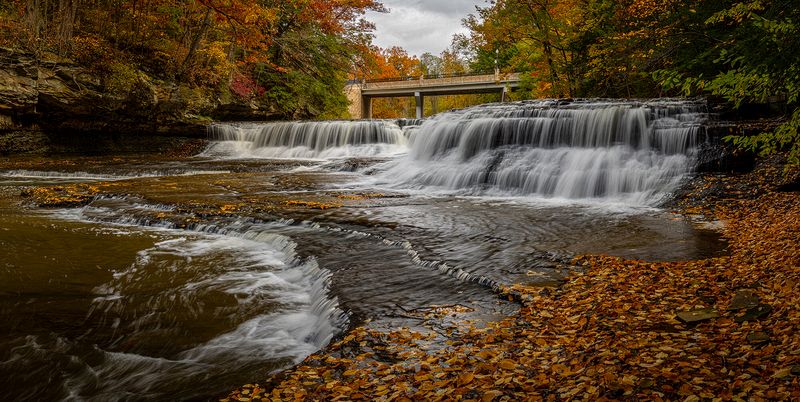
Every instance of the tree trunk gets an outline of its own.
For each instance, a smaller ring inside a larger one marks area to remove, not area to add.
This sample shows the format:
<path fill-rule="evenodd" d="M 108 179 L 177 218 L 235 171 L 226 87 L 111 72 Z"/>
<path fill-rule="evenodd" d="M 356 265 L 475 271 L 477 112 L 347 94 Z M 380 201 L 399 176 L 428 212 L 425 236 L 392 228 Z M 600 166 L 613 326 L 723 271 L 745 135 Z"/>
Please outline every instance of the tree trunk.
<path fill-rule="evenodd" d="M 550 71 L 551 79 L 553 86 L 553 93 L 555 97 L 559 97 L 563 96 L 563 92 L 560 90 L 561 86 L 559 80 L 559 76 L 555 66 L 551 44 L 546 40 L 542 42 L 545 56 L 546 62 Z"/>
<path fill-rule="evenodd" d="M 199 47 L 200 43 L 206 32 L 210 24 L 211 8 L 207 9 L 200 27 L 193 37 L 187 54 L 178 70 L 177 77 L 179 81 L 182 81 L 186 72 L 188 67 L 190 66 Z"/>
<path fill-rule="evenodd" d="M 66 50 L 73 36 L 75 23 L 80 0 L 59 0 L 58 11 L 56 15 L 58 22 L 56 29 L 57 36 L 56 40 L 59 48 L 59 52 L 63 54 Z"/>

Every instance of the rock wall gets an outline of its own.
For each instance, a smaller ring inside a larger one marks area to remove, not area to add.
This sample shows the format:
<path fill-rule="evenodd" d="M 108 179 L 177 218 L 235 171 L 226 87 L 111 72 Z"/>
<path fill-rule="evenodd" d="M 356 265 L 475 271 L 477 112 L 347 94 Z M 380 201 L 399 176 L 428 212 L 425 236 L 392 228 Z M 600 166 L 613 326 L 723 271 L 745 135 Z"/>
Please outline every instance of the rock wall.
<path fill-rule="evenodd" d="M 153 138 L 155 143 L 161 143 L 154 137 L 206 138 L 206 125 L 213 120 L 270 120 L 278 118 L 264 105 L 239 100 L 223 101 L 218 97 L 198 89 L 172 82 L 159 81 L 138 72 L 124 88 L 111 88 L 106 77 L 100 76 L 70 60 L 48 53 L 37 55 L 17 50 L 0 47 L 0 155 L 23 153 L 45 153 L 69 151 L 63 144 L 87 142 L 96 143 L 135 143 L 142 150 L 147 150 L 147 138 Z"/>

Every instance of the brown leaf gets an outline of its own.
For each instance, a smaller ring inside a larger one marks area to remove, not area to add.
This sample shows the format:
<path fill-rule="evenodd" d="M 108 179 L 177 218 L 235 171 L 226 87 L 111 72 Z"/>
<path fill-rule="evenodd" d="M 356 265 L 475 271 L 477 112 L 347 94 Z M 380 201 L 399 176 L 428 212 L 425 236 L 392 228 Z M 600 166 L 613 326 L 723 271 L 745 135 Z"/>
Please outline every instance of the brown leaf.
<path fill-rule="evenodd" d="M 459 376 L 459 384 L 463 386 L 468 384 L 472 382 L 474 378 L 474 374 L 470 372 L 466 372 L 468 373 L 464 373 Z"/>
<path fill-rule="evenodd" d="M 483 394 L 482 398 L 481 399 L 482 402 L 489 402 L 503 395 L 503 392 L 496 390 L 490 390 Z"/>

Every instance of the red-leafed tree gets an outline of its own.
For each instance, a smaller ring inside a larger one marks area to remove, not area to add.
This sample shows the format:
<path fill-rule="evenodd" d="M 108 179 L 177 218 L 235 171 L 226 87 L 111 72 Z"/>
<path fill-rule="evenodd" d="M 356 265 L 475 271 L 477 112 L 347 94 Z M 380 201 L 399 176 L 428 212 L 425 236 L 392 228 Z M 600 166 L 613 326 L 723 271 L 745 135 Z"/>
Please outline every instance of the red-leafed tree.
<path fill-rule="evenodd" d="M 220 97 L 258 98 L 271 103 L 275 112 L 296 117 L 306 117 L 340 113 L 345 102 L 341 87 L 355 60 L 368 53 L 373 26 L 362 17 L 367 10 L 382 11 L 384 6 L 374 0 L 13 0 L 0 5 L 0 42 L 8 46 L 26 48 L 35 52 L 50 51 L 72 58 L 103 73 L 111 89 L 124 91 L 130 82 L 146 75 L 154 79 L 168 80 L 218 93 Z"/>

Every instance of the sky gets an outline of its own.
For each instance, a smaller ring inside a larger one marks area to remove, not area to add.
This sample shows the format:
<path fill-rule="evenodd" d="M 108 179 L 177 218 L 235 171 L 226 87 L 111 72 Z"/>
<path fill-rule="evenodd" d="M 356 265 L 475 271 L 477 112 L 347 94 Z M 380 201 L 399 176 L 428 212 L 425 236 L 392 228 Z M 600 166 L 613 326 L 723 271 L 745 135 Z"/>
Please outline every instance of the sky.
<path fill-rule="evenodd" d="M 474 13 L 476 5 L 485 5 L 485 0 L 381 0 L 390 13 L 379 13 L 369 12 L 366 18 L 376 24 L 374 44 L 384 48 L 399 46 L 407 50 L 410 55 L 420 55 L 427 52 L 437 55 L 447 48 L 450 44 L 453 34 L 460 33 L 468 33 L 467 29 L 461 26 L 461 20 L 469 14 Z"/>

